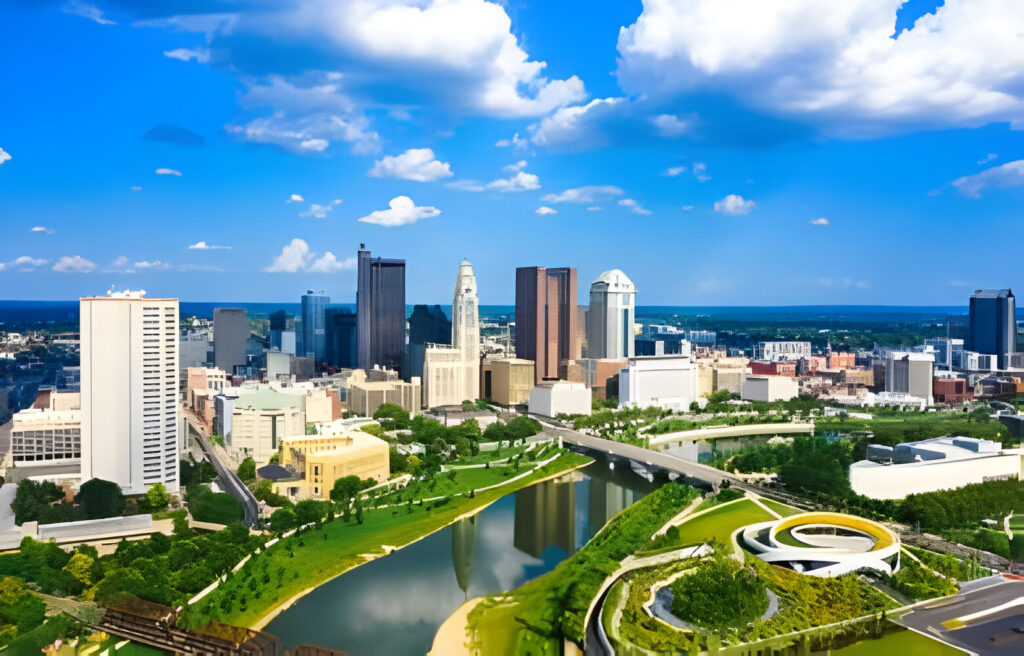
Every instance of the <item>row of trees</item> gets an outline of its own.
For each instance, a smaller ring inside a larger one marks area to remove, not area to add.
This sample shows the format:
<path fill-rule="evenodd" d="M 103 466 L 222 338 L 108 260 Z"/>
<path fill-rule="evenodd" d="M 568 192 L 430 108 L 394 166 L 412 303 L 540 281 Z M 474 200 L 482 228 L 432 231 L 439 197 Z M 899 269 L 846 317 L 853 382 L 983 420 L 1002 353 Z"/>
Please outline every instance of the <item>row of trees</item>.
<path fill-rule="evenodd" d="M 228 571 L 261 542 L 260 537 L 252 537 L 244 526 L 235 525 L 213 534 L 197 534 L 189 529 L 184 511 L 177 511 L 173 536 L 157 533 L 145 540 L 119 542 L 114 554 L 101 557 L 93 546 L 81 545 L 68 553 L 52 542 L 38 542 L 29 537 L 22 539 L 20 552 L 0 557 L 0 576 L 12 576 L 30 583 L 42 592 L 59 596 L 72 596 L 106 605 L 135 597 L 171 606 L 179 605 L 206 587 L 218 576 Z"/>
<path fill-rule="evenodd" d="M 64 489 L 49 481 L 37 482 L 26 478 L 19 483 L 12 505 L 15 515 L 15 522 L 20 525 L 27 521 L 36 521 L 42 524 L 56 523 L 121 516 L 126 512 L 126 499 L 120 487 L 115 483 L 101 479 L 91 479 L 82 484 L 71 502 L 67 501 Z M 158 483 L 151 487 L 147 494 L 133 499 L 133 510 L 140 512 L 160 512 L 166 510 L 171 500 L 164 485 Z"/>

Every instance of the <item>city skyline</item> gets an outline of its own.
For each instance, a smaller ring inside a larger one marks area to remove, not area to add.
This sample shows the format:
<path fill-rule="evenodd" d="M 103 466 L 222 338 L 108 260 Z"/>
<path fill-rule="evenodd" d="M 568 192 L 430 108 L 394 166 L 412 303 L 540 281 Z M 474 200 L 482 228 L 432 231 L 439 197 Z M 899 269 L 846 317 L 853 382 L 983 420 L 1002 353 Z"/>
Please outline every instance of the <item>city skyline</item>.
<path fill-rule="evenodd" d="M 827 24 L 811 10 L 780 14 L 772 21 L 695 2 L 669 17 L 657 3 L 611 3 L 592 13 L 576 2 L 552 6 L 467 0 L 421 2 L 386 47 L 373 39 L 374 26 L 403 4 L 354 3 L 351 12 L 304 0 L 279 9 L 260 3 L 206 3 L 204 14 L 188 2 L 141 9 L 121 0 L 7 5 L 0 36 L 18 56 L 18 70 L 6 70 L 8 102 L 0 110 L 0 209 L 8 232 L 0 253 L 0 298 L 64 299 L 100 293 L 114 284 L 197 301 L 282 301 L 314 287 L 337 299 L 354 299 L 357 244 L 409 261 L 409 299 L 437 303 L 449 295 L 444 263 L 473 260 L 483 305 L 512 302 L 515 267 L 557 262 L 578 268 L 583 286 L 608 269 L 622 268 L 637 285 L 639 305 L 950 304 L 979 288 L 1021 287 L 1020 274 L 952 267 L 961 231 L 977 236 L 1012 234 L 1022 198 L 1022 145 L 1019 53 L 970 38 L 978 30 L 1010 35 L 1023 18 L 1020 4 L 996 1 L 970 11 L 962 1 L 881 1 L 860 12 L 843 10 Z M 662 43 L 649 26 L 707 9 L 702 29 L 679 43 Z M 932 39 L 958 44 L 978 60 L 970 75 L 934 65 L 940 49 Z M 822 67 L 796 76 L 792 103 L 780 99 L 787 60 L 780 42 Z M 873 52 L 854 75 L 839 77 L 827 69 L 862 44 Z M 718 40 L 728 27 L 748 35 L 747 51 Z M 887 74 L 907 63 L 920 86 Z M 963 86 L 976 103 L 943 92 Z M 567 22 L 580 23 L 578 33 L 566 38 Z M 901 243 L 909 257 L 892 256 Z M 751 71 L 736 62 L 754 58 Z"/>

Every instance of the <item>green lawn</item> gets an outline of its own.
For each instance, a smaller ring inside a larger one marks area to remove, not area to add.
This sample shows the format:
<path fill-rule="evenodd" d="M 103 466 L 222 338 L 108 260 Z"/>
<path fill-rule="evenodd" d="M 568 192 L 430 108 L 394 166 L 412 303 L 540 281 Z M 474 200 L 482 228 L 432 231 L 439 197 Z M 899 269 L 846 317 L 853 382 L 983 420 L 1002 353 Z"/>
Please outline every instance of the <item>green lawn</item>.
<path fill-rule="evenodd" d="M 806 511 L 766 498 L 760 498 L 761 503 L 770 508 L 784 517 L 802 513 Z"/>
<path fill-rule="evenodd" d="M 875 639 L 863 640 L 846 647 L 831 651 L 832 656 L 874 656 L 878 654 L 899 654 L 903 656 L 953 656 L 962 655 L 966 653 L 958 649 L 909 630 L 903 630 Z"/>
<path fill-rule="evenodd" d="M 728 544 L 732 533 L 737 529 L 750 524 L 772 520 L 774 517 L 747 498 L 732 503 L 726 504 L 686 521 L 678 527 L 678 534 L 673 540 L 668 533 L 653 549 L 661 550 L 699 544 L 712 541 L 718 541 Z"/>
<path fill-rule="evenodd" d="M 194 625 L 213 619 L 239 626 L 253 626 L 271 609 L 306 589 L 314 587 L 364 561 L 363 554 L 381 554 L 383 545 L 403 546 L 446 525 L 462 514 L 478 509 L 505 495 L 532 484 L 536 481 L 589 463 L 590 459 L 577 454 L 565 453 L 556 460 L 528 476 L 503 486 L 478 494 L 473 498 L 462 496 L 430 509 L 414 505 L 410 513 L 406 507 L 368 510 L 363 513 L 364 522 L 360 525 L 353 519 L 349 524 L 337 519 L 318 528 L 284 539 L 260 555 L 253 557 L 247 565 L 191 609 L 187 623 Z"/>

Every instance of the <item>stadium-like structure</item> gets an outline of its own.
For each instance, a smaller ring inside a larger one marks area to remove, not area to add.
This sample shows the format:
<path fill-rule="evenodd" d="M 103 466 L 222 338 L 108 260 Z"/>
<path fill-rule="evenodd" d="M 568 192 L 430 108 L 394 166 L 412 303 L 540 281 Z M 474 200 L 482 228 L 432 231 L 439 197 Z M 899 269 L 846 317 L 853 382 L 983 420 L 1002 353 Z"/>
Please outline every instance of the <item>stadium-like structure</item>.
<path fill-rule="evenodd" d="M 889 575 L 898 570 L 900 565 L 900 541 L 893 532 L 879 523 L 855 516 L 826 512 L 809 512 L 747 526 L 740 531 L 741 544 L 764 561 L 789 568 L 809 575 L 831 577 L 866 569 Z"/>

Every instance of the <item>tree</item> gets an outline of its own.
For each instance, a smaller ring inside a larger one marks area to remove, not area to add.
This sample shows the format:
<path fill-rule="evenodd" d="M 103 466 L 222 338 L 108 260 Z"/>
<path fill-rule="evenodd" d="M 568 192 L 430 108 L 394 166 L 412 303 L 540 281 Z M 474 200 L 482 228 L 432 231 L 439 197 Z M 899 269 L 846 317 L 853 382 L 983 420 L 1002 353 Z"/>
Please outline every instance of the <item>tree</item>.
<path fill-rule="evenodd" d="M 82 484 L 75 498 L 76 503 L 80 505 L 87 519 L 104 518 L 122 515 L 125 505 L 124 495 L 119 485 L 113 482 L 95 478 Z"/>
<path fill-rule="evenodd" d="M 975 422 L 982 423 L 986 423 L 990 421 L 991 417 L 991 410 L 986 406 L 980 406 L 973 409 L 968 416 L 968 421 L 974 420 Z"/>
<path fill-rule="evenodd" d="M 281 508 L 273 512 L 269 520 L 270 526 L 273 531 L 277 533 L 283 533 L 295 527 L 297 521 L 295 512 L 290 508 Z"/>
<path fill-rule="evenodd" d="M 240 464 L 237 470 L 237 474 L 242 481 L 247 485 L 256 482 L 256 468 L 255 461 L 250 457 L 246 457 Z"/>
<path fill-rule="evenodd" d="M 357 497 L 355 503 L 355 509 L 356 519 L 358 524 L 363 524 L 363 511 L 361 498 Z"/>
<path fill-rule="evenodd" d="M 146 494 L 146 498 L 147 506 L 150 512 L 160 512 L 166 510 L 171 502 L 165 486 L 161 483 L 157 482 L 150 487 Z"/>
<path fill-rule="evenodd" d="M 470 412 L 476 409 L 476 405 L 473 401 L 467 400 L 462 401 L 462 412 Z"/>
<path fill-rule="evenodd" d="M 347 506 L 351 499 L 355 495 L 361 490 L 362 483 L 357 475 L 349 475 L 336 480 L 330 493 L 330 498 L 337 503 Z"/>
<path fill-rule="evenodd" d="M 94 559 L 82 553 L 73 554 L 62 570 L 67 572 L 85 587 L 93 585 L 92 574 Z"/>
<path fill-rule="evenodd" d="M 33 521 L 38 520 L 41 514 L 54 502 L 64 497 L 62 489 L 50 481 L 39 483 L 25 478 L 18 485 L 14 500 L 10 505 L 14 511 L 16 523 L 20 525 L 26 521 Z"/>
<path fill-rule="evenodd" d="M 410 413 L 399 405 L 391 402 L 385 402 L 379 406 L 373 415 L 373 419 L 377 420 L 383 424 L 390 424 L 390 429 L 403 429 L 408 427 L 410 422 L 409 417 Z"/>
<path fill-rule="evenodd" d="M 312 499 L 307 499 L 298 502 L 294 507 L 294 512 L 297 525 L 301 526 L 319 521 L 324 515 L 322 502 Z"/>

